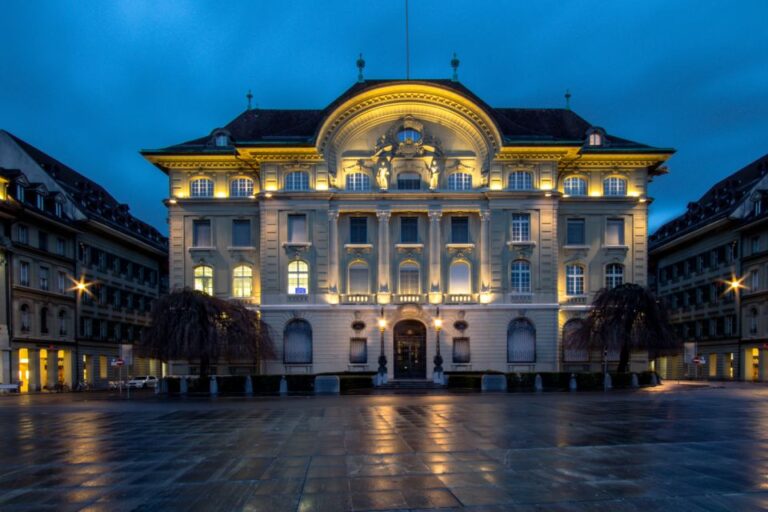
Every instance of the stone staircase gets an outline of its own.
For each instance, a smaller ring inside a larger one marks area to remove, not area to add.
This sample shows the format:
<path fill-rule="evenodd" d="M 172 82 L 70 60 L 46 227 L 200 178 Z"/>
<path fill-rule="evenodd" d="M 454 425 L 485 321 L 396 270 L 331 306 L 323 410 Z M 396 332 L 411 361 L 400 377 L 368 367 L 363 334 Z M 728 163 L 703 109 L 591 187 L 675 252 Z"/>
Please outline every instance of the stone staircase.
<path fill-rule="evenodd" d="M 377 390 L 384 390 L 397 392 L 400 391 L 406 392 L 413 391 L 424 391 L 445 389 L 444 385 L 436 384 L 430 380 L 400 379 L 392 379 L 387 384 L 374 388 Z"/>

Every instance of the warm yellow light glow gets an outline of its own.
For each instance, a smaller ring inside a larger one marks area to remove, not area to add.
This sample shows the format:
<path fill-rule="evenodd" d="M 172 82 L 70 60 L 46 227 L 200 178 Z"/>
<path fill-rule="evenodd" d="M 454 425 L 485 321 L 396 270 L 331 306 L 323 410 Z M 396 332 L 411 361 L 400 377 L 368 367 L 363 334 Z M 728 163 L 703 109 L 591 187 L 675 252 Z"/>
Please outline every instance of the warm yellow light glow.
<path fill-rule="evenodd" d="M 631 197 L 639 197 L 640 195 L 640 193 L 636 191 L 633 191 L 628 193 L 628 195 Z"/>
<path fill-rule="evenodd" d="M 648 200 L 644 197 L 640 197 L 639 200 L 640 203 L 644 203 Z"/>
<path fill-rule="evenodd" d="M 224 192 L 217 192 L 215 196 L 215 197 L 220 198 L 226 198 L 227 196 L 228 195 Z"/>
<path fill-rule="evenodd" d="M 85 281 L 85 277 L 81 276 L 79 280 L 76 280 L 69 276 L 70 281 L 73 283 L 73 287 L 68 290 L 70 291 L 76 291 L 80 294 L 85 293 L 90 294 L 89 287 L 95 283 Z"/>
<path fill-rule="evenodd" d="M 726 280 L 725 283 L 728 287 L 728 291 L 735 291 L 742 288 L 746 288 L 745 287 L 742 283 L 744 279 L 744 278 L 737 279 L 734 275 L 730 281 Z"/>
<path fill-rule="evenodd" d="M 600 192 L 594 191 L 593 191 L 588 194 L 592 197 L 599 197 L 601 196 Z"/>
<path fill-rule="evenodd" d="M 438 317 L 434 319 L 434 325 L 436 330 L 439 331 L 442 329 L 442 319 Z"/>
<path fill-rule="evenodd" d="M 550 192 L 546 192 L 545 195 L 545 197 L 551 197 L 552 195 L 552 193 Z"/>
<path fill-rule="evenodd" d="M 501 181 L 495 180 L 493 180 L 490 184 L 490 189 L 495 191 L 502 190 L 502 185 Z"/>
<path fill-rule="evenodd" d="M 268 192 L 266 194 L 265 192 L 265 197 L 268 199 L 272 197 L 272 193 Z"/>
<path fill-rule="evenodd" d="M 379 318 L 378 321 L 378 326 L 381 331 L 384 331 L 386 328 L 386 320 L 383 318 Z"/>
<path fill-rule="evenodd" d="M 316 185 L 316 190 L 321 191 L 327 191 L 328 189 L 328 184 L 324 182 L 318 182 Z"/>
<path fill-rule="evenodd" d="M 486 304 L 490 303 L 492 299 L 492 295 L 488 292 L 484 292 L 480 294 L 480 301 L 482 304 Z"/>
<path fill-rule="evenodd" d="M 277 187 L 276 183 L 272 182 L 268 182 L 267 184 L 266 182 L 265 189 L 267 191 L 276 191 L 277 189 Z"/>
<path fill-rule="evenodd" d="M 551 184 L 547 182 L 548 183 L 542 183 L 540 187 L 541 190 L 546 190 L 544 191 L 551 190 L 552 190 L 552 186 Z"/>
<path fill-rule="evenodd" d="M 442 294 L 439 292 L 430 292 L 429 295 L 429 302 L 432 304 L 440 304 L 442 301 Z"/>
<path fill-rule="evenodd" d="M 186 197 L 186 194 L 183 192 L 178 192 L 175 196 L 176 198 L 180 198 L 181 199 Z"/>
<path fill-rule="evenodd" d="M 177 204 L 177 200 L 174 198 L 170 198 L 168 201 L 169 204 Z"/>
<path fill-rule="evenodd" d="M 562 197 L 564 198 L 568 198 L 571 196 L 567 194 L 563 194 Z"/>

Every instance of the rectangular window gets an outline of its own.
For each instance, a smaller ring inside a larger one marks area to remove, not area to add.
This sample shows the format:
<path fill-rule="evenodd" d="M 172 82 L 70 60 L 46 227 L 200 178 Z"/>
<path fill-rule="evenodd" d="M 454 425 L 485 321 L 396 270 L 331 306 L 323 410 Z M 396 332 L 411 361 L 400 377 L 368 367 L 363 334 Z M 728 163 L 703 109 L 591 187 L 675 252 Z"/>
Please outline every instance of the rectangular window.
<path fill-rule="evenodd" d="M 63 272 L 58 272 L 57 277 L 57 292 L 60 293 L 66 293 L 67 289 L 67 285 L 66 274 Z"/>
<path fill-rule="evenodd" d="M 585 245 L 585 219 L 567 219 L 566 245 Z"/>
<path fill-rule="evenodd" d="M 624 219 L 608 219 L 606 226 L 606 245 L 613 246 L 621 246 L 625 245 L 624 228 Z"/>
<path fill-rule="evenodd" d="M 307 226 L 306 215 L 300 214 L 295 215 L 288 215 L 288 243 L 305 243 L 308 241 L 307 232 Z"/>
<path fill-rule="evenodd" d="M 237 219 L 232 221 L 232 244 L 236 247 L 251 247 L 251 225 L 250 220 Z"/>
<path fill-rule="evenodd" d="M 38 249 L 47 251 L 48 249 L 48 237 L 47 233 L 40 231 L 38 233 Z"/>
<path fill-rule="evenodd" d="M 530 241 L 530 214 L 512 214 L 512 242 Z"/>
<path fill-rule="evenodd" d="M 99 378 L 104 380 L 108 378 L 108 366 L 107 357 L 103 355 L 99 355 Z"/>
<path fill-rule="evenodd" d="M 709 377 L 717 377 L 718 373 L 717 364 L 717 354 L 711 353 L 708 358 L 708 373 Z"/>
<path fill-rule="evenodd" d="M 415 173 L 400 173 L 397 178 L 397 186 L 398 190 L 419 190 L 421 186 L 421 179 L 419 175 Z"/>
<path fill-rule="evenodd" d="M 17 229 L 17 234 L 18 242 L 22 244 L 29 244 L 29 231 L 27 226 L 23 225 L 19 225 Z"/>
<path fill-rule="evenodd" d="M 419 294 L 420 292 L 420 283 L 419 268 L 414 264 L 410 263 L 406 263 L 400 266 L 400 294 L 406 295 Z"/>
<path fill-rule="evenodd" d="M 418 243 L 418 217 L 400 217 L 401 243 Z"/>
<path fill-rule="evenodd" d="M 193 220 L 193 247 L 212 247 L 211 226 L 211 220 Z"/>
<path fill-rule="evenodd" d="M 354 337 L 350 339 L 350 351 L 349 360 L 350 364 L 367 364 L 367 338 L 361 337 Z"/>
<path fill-rule="evenodd" d="M 29 286 L 30 282 L 29 281 L 29 263 L 22 261 L 19 265 L 19 281 L 20 285 L 25 286 Z"/>
<path fill-rule="evenodd" d="M 350 217 L 350 244 L 365 244 L 368 242 L 367 231 L 367 217 Z"/>
<path fill-rule="evenodd" d="M 349 293 L 353 295 L 369 294 L 369 271 L 367 266 L 363 264 L 354 264 L 349 269 Z"/>
<path fill-rule="evenodd" d="M 62 238 L 57 238 L 56 250 L 57 254 L 61 255 L 65 255 L 66 253 L 66 241 Z"/>
<path fill-rule="evenodd" d="M 460 217 L 453 216 L 455 217 L 451 217 L 451 237 L 452 243 L 470 243 L 469 230 L 469 218 L 464 216 Z"/>
<path fill-rule="evenodd" d="M 39 272 L 39 286 L 41 290 L 49 290 L 49 267 L 40 267 Z"/>
<path fill-rule="evenodd" d="M 760 248 L 760 240 L 759 236 L 755 236 L 751 238 L 751 253 L 755 253 L 759 252 Z"/>
<path fill-rule="evenodd" d="M 467 337 L 455 337 L 453 340 L 453 364 L 466 364 L 470 363 L 470 339 Z"/>

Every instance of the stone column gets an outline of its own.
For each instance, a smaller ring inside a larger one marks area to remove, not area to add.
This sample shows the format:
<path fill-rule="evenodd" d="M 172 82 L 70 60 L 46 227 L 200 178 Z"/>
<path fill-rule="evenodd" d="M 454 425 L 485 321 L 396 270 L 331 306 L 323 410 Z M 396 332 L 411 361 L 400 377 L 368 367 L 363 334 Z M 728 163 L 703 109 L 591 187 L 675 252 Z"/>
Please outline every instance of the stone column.
<path fill-rule="evenodd" d="M 391 290 L 390 285 L 390 269 L 389 256 L 390 252 L 389 231 L 389 222 L 391 215 L 391 211 L 382 209 L 377 211 L 378 225 L 378 293 L 377 298 L 379 303 L 389 303 Z"/>
<path fill-rule="evenodd" d="M 329 293 L 339 293 L 339 288 L 338 278 L 339 274 L 339 255 L 338 228 L 339 210 L 329 210 L 328 214 L 329 218 L 329 250 L 328 289 Z"/>
<path fill-rule="evenodd" d="M 488 210 L 481 210 L 480 213 L 480 288 L 480 293 L 489 292 L 491 288 L 490 267 L 490 224 L 491 212 Z"/>
<path fill-rule="evenodd" d="M 47 386 L 49 390 L 55 390 L 58 383 L 58 350 L 48 349 L 47 352 Z"/>
<path fill-rule="evenodd" d="M 28 351 L 29 386 L 28 389 L 31 392 L 40 391 L 41 387 L 40 356 L 39 349 L 30 349 Z"/>
<path fill-rule="evenodd" d="M 431 210 L 429 214 L 429 301 L 432 303 L 438 303 L 442 302 L 441 269 L 441 258 L 442 254 L 440 230 L 441 227 L 440 222 L 443 211 L 437 210 Z"/>

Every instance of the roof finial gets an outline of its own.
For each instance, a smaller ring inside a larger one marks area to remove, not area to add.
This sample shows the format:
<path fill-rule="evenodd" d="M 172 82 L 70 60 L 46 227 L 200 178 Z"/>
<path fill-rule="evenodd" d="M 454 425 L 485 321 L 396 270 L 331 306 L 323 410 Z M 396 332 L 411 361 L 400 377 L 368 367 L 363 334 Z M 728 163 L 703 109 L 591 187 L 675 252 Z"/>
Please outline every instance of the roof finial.
<path fill-rule="evenodd" d="M 247 110 L 251 110 L 252 106 L 252 103 L 253 95 L 250 89 L 249 89 L 247 95 L 246 93 L 247 103 Z"/>
<path fill-rule="evenodd" d="M 363 58 L 363 56 L 361 52 L 356 62 L 356 65 L 358 69 L 358 83 L 360 83 L 364 82 L 363 69 L 364 71 L 365 65 L 365 61 Z"/>
<path fill-rule="evenodd" d="M 460 62 L 458 58 L 457 59 L 457 55 L 454 51 L 453 56 L 451 60 L 451 66 L 453 69 L 452 81 L 457 82 L 458 82 L 458 69 Z"/>
<path fill-rule="evenodd" d="M 572 95 L 571 94 L 569 89 L 567 89 L 564 96 L 566 101 L 566 110 L 570 110 L 570 99 Z"/>

